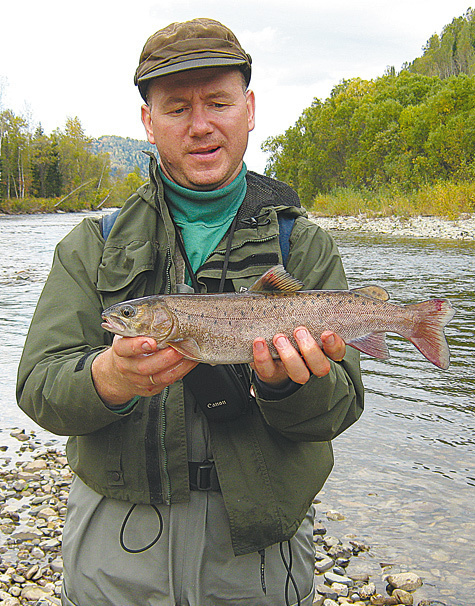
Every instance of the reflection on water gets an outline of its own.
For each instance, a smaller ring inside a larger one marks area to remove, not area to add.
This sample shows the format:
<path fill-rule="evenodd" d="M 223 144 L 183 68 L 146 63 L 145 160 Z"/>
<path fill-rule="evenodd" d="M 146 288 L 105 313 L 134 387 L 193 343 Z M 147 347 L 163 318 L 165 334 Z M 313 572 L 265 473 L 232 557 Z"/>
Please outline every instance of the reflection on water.
<path fill-rule="evenodd" d="M 393 562 L 396 569 L 418 572 L 426 582 L 418 594 L 456 606 L 464 603 L 475 594 L 472 566 L 475 537 L 474 509 L 475 461 L 475 379 L 472 367 L 474 330 L 475 244 L 464 242 L 406 239 L 334 232 L 347 272 L 350 287 L 355 288 L 371 283 L 383 286 L 397 304 L 412 303 L 435 297 L 449 297 L 457 312 L 446 330 L 451 350 L 452 362 L 448 371 L 441 371 L 431 364 L 407 341 L 394 335 L 387 336 L 391 359 L 383 362 L 363 355 L 364 380 L 367 394 L 365 413 L 360 421 L 335 440 L 335 468 L 321 495 L 320 515 L 330 531 L 339 536 L 351 531 L 372 545 L 371 553 L 356 558 L 377 575 L 381 574 L 380 561 Z M 0 267 L 0 396 L 0 421 L 3 428 L 17 426 L 33 428 L 33 424 L 18 410 L 14 402 L 14 389 L 16 369 L 29 322 L 51 262 L 54 246 L 84 215 L 60 214 L 0 218 L 0 244 L 2 252 Z M 327 522 L 323 514 L 326 510 L 341 508 L 347 519 L 342 522 Z"/>

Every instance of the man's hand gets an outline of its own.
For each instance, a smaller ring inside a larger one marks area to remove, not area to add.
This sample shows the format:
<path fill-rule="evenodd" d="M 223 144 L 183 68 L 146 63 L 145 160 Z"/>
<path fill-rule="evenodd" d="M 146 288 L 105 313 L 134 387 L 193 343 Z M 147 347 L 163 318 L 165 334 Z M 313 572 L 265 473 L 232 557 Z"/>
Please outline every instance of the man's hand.
<path fill-rule="evenodd" d="M 159 350 L 155 340 L 147 337 L 123 337 L 115 336 L 111 348 L 98 355 L 92 363 L 92 375 L 95 387 L 102 400 L 107 404 L 112 406 L 124 404 L 135 396 L 145 396 L 149 397 L 161 392 L 165 387 L 184 377 L 198 363 L 187 359 L 170 347 Z"/>
<path fill-rule="evenodd" d="M 294 337 L 298 345 L 299 351 L 293 347 L 288 338 L 282 334 L 274 335 L 273 342 L 281 360 L 274 360 L 271 356 L 269 349 L 265 340 L 260 338 L 256 339 L 253 345 L 254 359 L 253 367 L 260 380 L 274 387 L 278 387 L 286 383 L 289 378 L 296 383 L 305 384 L 312 374 L 322 377 L 329 373 L 331 367 L 329 359 L 336 361 L 341 361 L 345 355 L 346 349 L 344 341 L 336 334 L 330 331 L 324 332 L 321 336 L 322 347 L 320 347 L 305 327 L 301 326 L 294 329 Z"/>

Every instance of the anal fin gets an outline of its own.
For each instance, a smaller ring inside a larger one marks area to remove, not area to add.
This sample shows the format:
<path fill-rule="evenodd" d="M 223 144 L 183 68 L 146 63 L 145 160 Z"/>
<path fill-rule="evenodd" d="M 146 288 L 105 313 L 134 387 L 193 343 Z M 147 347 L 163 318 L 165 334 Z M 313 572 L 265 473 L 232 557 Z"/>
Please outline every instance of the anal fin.
<path fill-rule="evenodd" d="M 390 356 L 388 348 L 385 340 L 386 334 L 383 332 L 379 332 L 375 333 L 370 333 L 347 342 L 347 344 L 362 352 L 379 359 L 388 359 Z"/>

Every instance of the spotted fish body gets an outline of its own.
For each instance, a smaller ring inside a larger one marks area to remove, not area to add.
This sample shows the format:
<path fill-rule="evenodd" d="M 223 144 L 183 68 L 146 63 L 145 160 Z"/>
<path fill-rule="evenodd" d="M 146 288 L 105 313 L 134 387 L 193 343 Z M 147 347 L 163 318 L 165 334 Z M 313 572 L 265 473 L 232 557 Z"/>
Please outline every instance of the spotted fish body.
<path fill-rule="evenodd" d="M 256 337 L 265 338 L 274 358 L 279 357 L 271 341 L 276 333 L 285 333 L 295 345 L 292 335 L 295 328 L 304 325 L 319 343 L 322 332 L 329 330 L 339 334 L 347 344 L 368 354 L 383 359 L 389 357 L 384 334 L 390 331 L 409 339 L 430 362 L 443 369 L 449 367 L 449 351 L 443 329 L 455 313 L 448 300 L 440 299 L 402 306 L 387 302 L 389 295 L 381 287 L 370 287 L 349 291 L 304 291 L 301 284 L 286 273 L 281 265 L 270 270 L 246 293 L 166 295 L 151 296 L 114 305 L 103 313 L 103 327 L 112 332 L 126 336 L 144 335 L 155 338 L 160 347 L 171 346 L 188 358 L 211 364 L 247 363 L 253 361 L 252 344 Z"/>

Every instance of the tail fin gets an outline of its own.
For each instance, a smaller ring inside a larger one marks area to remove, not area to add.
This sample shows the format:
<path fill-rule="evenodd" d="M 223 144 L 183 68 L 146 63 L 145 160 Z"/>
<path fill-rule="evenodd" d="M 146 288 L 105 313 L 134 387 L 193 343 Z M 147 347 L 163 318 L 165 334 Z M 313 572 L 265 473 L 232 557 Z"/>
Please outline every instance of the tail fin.
<path fill-rule="evenodd" d="M 448 322 L 453 318 L 455 311 L 449 301 L 444 299 L 435 299 L 416 304 L 407 306 L 416 314 L 415 319 L 415 328 L 408 337 L 409 339 L 422 354 L 431 362 L 442 369 L 448 369 L 450 362 L 450 354 L 448 345 L 444 333 L 444 329 Z"/>

